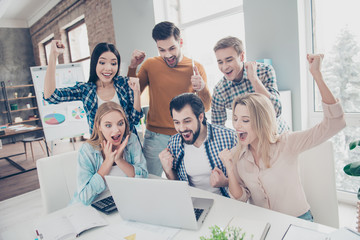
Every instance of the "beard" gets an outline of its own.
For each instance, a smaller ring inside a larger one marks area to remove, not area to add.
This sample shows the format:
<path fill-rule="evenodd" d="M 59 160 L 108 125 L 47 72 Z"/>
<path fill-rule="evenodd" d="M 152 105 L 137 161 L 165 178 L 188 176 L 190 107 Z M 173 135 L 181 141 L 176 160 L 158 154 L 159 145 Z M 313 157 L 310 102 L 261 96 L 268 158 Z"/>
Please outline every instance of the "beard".
<path fill-rule="evenodd" d="M 175 56 L 174 62 L 171 66 L 168 62 L 168 61 L 166 60 L 170 58 L 164 58 L 163 59 L 167 65 L 168 67 L 172 68 L 176 67 L 179 61 L 181 54 L 180 52 L 178 56 Z M 172 57 L 174 56 L 170 57 L 171 58 L 174 58 Z"/>
<path fill-rule="evenodd" d="M 189 130 L 181 132 L 181 131 L 179 132 L 181 137 L 183 141 L 184 142 L 189 145 L 190 145 L 194 144 L 198 137 L 199 137 L 200 131 L 200 124 L 201 124 L 199 120 L 197 120 L 198 124 L 197 125 L 197 131 L 196 129 L 195 133 L 191 130 Z M 192 140 L 186 141 L 182 135 L 183 133 L 187 133 L 185 132 L 192 132 L 193 136 L 193 139 Z"/>

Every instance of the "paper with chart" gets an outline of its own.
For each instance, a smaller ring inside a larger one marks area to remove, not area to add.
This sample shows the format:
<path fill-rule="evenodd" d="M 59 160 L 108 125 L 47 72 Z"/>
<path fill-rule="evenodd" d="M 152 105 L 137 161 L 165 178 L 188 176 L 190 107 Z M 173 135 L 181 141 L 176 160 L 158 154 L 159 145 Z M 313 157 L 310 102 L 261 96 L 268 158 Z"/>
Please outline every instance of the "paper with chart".
<path fill-rule="evenodd" d="M 179 231 L 179 229 L 160 226 L 147 224 L 138 222 L 127 221 L 123 221 L 118 223 L 110 225 L 97 231 L 97 235 L 103 239 L 112 240 L 169 240 L 173 238 Z"/>
<path fill-rule="evenodd" d="M 46 139 L 48 141 L 64 138 L 68 138 L 81 135 L 89 132 L 86 114 L 82 101 L 63 102 L 59 104 L 50 104 L 43 99 L 44 89 L 44 80 L 47 67 L 30 67 L 33 80 L 35 91 L 37 101 Z M 58 64 L 56 67 L 55 80 L 56 78 L 56 88 L 72 87 L 79 82 L 85 82 L 83 71 L 80 63 L 74 63 L 72 64 Z"/>
<path fill-rule="evenodd" d="M 325 233 L 319 232 L 319 231 L 303 227 L 291 224 L 290 224 L 287 230 L 282 239 L 283 240 L 304 240 L 302 239 L 311 240 L 329 240 L 328 235 Z"/>
<path fill-rule="evenodd" d="M 67 213 L 58 215 L 56 212 L 45 217 L 40 220 L 36 225 L 34 232 L 38 232 L 43 239 L 50 240 L 75 239 L 79 235 L 86 230 L 96 227 L 104 226 L 108 224 L 106 220 L 99 214 L 99 212 L 90 206 L 86 206 L 80 203 L 73 205 L 69 207 Z"/>

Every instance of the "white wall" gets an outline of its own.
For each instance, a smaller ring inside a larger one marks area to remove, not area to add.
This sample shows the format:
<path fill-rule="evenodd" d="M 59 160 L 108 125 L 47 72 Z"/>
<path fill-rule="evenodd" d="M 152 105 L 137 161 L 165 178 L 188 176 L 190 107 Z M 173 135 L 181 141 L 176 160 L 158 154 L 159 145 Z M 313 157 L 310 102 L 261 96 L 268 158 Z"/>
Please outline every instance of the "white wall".
<path fill-rule="evenodd" d="M 253 60 L 267 58 L 271 59 L 276 72 L 279 90 L 291 90 L 292 96 L 292 108 L 293 130 L 300 130 L 303 126 L 301 116 L 301 91 L 304 87 L 302 84 L 302 76 L 304 71 L 302 62 L 305 56 L 302 49 L 299 47 L 303 42 L 299 35 L 298 5 L 297 0 L 244 0 L 245 35 L 246 45 L 246 52 L 247 60 Z"/>
<path fill-rule="evenodd" d="M 305 128 L 306 110 L 306 96 L 300 97 L 306 90 L 304 83 L 306 79 L 305 51 L 302 46 L 304 45 L 304 30 L 302 25 L 303 17 L 300 13 L 300 21 L 299 19 L 299 10 L 304 11 L 298 5 L 298 0 L 244 0 L 245 36 L 247 60 L 254 60 L 266 58 L 270 58 L 276 71 L 279 90 L 290 90 L 292 97 L 292 110 L 293 130 L 299 130 Z M 155 24 L 155 20 L 153 8 L 153 0 L 112 0 L 112 11 L 114 22 L 116 44 L 122 57 L 121 74 L 126 75 L 128 66 L 130 62 L 131 54 L 134 49 L 140 49 L 145 51 L 148 57 L 157 56 L 158 54 L 155 43 L 151 36 L 152 30 Z"/>
<path fill-rule="evenodd" d="M 155 21 L 153 7 L 153 0 L 113 0 L 111 1 L 112 7 L 112 11 L 114 26 L 116 46 L 120 53 L 121 57 L 121 75 L 126 75 L 130 63 L 131 55 L 134 49 L 144 50 L 149 58 L 158 55 L 155 42 L 152 38 L 152 30 L 155 25 Z"/>

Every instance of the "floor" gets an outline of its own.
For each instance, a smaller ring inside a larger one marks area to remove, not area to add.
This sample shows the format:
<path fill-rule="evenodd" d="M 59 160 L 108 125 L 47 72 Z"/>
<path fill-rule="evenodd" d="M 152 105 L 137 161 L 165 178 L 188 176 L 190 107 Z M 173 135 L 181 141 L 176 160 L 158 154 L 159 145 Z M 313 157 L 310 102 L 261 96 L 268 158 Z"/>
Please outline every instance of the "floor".
<path fill-rule="evenodd" d="M 0 201 L 25 193 L 39 188 L 39 184 L 36 169 L 31 171 L 10 177 L 2 179 L 0 179 Z M 47 156 L 40 146 L 39 142 L 33 142 L 34 158 L 34 162 L 31 154 L 30 144 L 27 142 L 27 156 L 24 154 L 9 158 L 26 169 L 31 169 L 36 167 L 35 163 L 37 159 L 39 159 Z M 53 148 L 53 155 L 59 154 L 63 152 L 71 151 L 75 149 L 78 150 L 83 142 L 78 137 L 74 143 L 70 142 L 70 139 L 59 140 L 49 143 L 49 149 Z M 0 158 L 6 156 L 24 152 L 24 146 L 22 142 L 17 142 L 14 144 L 10 143 L 2 146 L 2 149 L 0 149 Z M 4 159 L 0 159 L 0 178 L 8 175 L 13 174 L 20 172 L 21 171 L 10 164 Z M 45 147 L 44 143 L 41 142 L 42 146 Z"/>
<path fill-rule="evenodd" d="M 39 184 L 36 170 L 3 179 L 0 180 L 0 201 L 26 193 L 35 190 L 39 188 Z M 10 158 L 26 169 L 30 169 L 36 167 L 35 162 L 36 160 L 46 156 L 38 142 L 33 143 L 35 161 L 32 160 L 31 151 L 29 147 L 27 157 L 23 154 L 12 158 Z M 353 229 L 356 227 L 356 207 L 351 205 L 340 203 L 339 206 L 340 227 L 347 227 Z M 52 151 L 54 155 L 64 152 L 71 151 L 75 149 L 78 150 L 83 142 L 79 138 L 73 143 L 68 139 L 53 141 Z M 19 142 L 16 143 L 3 145 L 0 151 L 0 158 L 6 155 L 10 155 L 25 151 L 24 150 L 23 143 Z M 5 160 L 1 158 L 0 163 L 0 177 L 2 177 L 19 171 Z"/>

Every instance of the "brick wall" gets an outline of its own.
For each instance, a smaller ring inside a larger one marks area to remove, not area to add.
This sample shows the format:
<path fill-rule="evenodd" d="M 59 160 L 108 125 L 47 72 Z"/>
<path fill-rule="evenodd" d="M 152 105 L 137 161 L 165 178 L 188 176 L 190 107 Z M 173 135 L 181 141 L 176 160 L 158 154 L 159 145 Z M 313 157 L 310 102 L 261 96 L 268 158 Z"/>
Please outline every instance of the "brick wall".
<path fill-rule="evenodd" d="M 68 25 L 83 15 L 87 28 L 90 52 L 91 52 L 98 42 L 107 42 L 115 44 L 115 40 L 114 27 L 112 13 L 111 0 L 64 0 L 59 3 L 29 29 L 34 49 L 35 62 L 37 66 L 44 65 L 43 61 L 41 61 L 41 57 L 44 58 L 44 53 L 39 43 L 52 34 L 54 34 L 54 39 L 60 39 L 66 44 L 66 35 L 64 32 L 64 28 L 70 26 Z M 64 54 L 59 57 L 59 63 L 69 63 L 69 54 Z"/>

